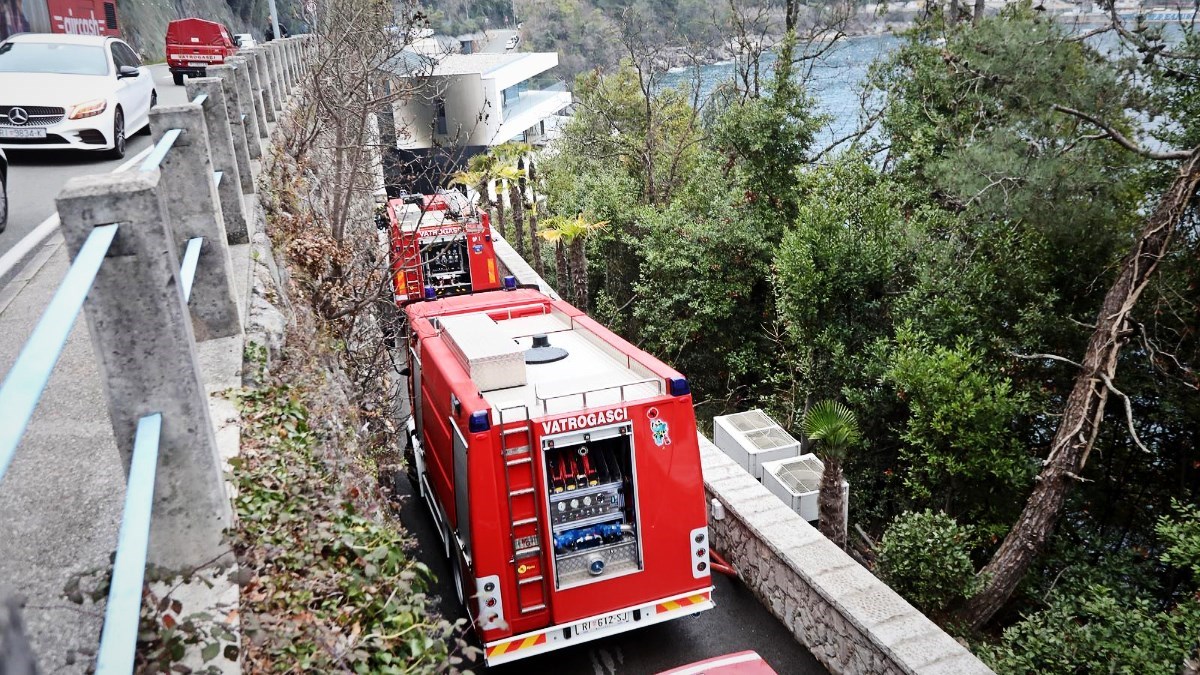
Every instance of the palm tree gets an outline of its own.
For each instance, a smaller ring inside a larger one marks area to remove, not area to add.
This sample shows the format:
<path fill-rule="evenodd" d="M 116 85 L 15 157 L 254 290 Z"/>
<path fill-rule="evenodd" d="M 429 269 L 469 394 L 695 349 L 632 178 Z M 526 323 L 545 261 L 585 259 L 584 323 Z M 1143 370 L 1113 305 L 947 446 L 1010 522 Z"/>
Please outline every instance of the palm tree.
<path fill-rule="evenodd" d="M 506 167 L 510 177 L 506 178 L 509 191 L 509 202 L 512 209 L 515 232 L 512 238 L 517 252 L 525 258 L 525 202 L 523 193 L 525 174 L 521 159 L 532 151 L 532 147 L 525 143 L 513 142 L 508 142 L 493 148 L 490 154 L 494 156 L 498 165 Z"/>
<path fill-rule="evenodd" d="M 803 432 L 809 440 L 817 442 L 816 453 L 824 464 L 819 494 L 819 527 L 821 532 L 843 550 L 847 542 L 847 531 L 842 517 L 845 507 L 842 490 L 843 476 L 842 463 L 851 449 L 858 444 L 861 438 L 855 415 L 846 405 L 828 399 L 818 403 L 805 412 L 801 424 Z"/>
<path fill-rule="evenodd" d="M 527 167 L 530 200 L 529 207 L 529 216 L 531 253 L 534 268 L 540 277 L 545 275 L 545 268 L 541 248 L 541 238 L 538 230 L 537 213 L 536 173 L 534 164 L 531 157 Z"/>
<path fill-rule="evenodd" d="M 467 170 L 457 172 L 451 179 L 452 183 L 473 187 L 480 194 L 480 207 L 486 209 L 494 205 L 496 209 L 498 231 L 502 237 L 507 237 L 505 225 L 505 208 L 503 199 L 501 198 L 503 181 L 515 181 L 518 177 L 515 168 L 505 163 L 498 157 L 491 153 L 483 153 L 472 156 L 468 161 Z M 490 197 L 490 185 L 495 181 L 497 198 L 494 202 Z"/>
<path fill-rule="evenodd" d="M 588 221 L 581 211 L 574 219 L 560 216 L 548 218 L 539 233 L 539 237 L 556 245 L 556 270 L 560 290 L 565 290 L 566 279 L 569 274 L 572 287 L 572 301 L 581 309 L 586 310 L 589 300 L 588 291 L 585 241 L 591 233 L 607 225 L 607 221 Z"/>

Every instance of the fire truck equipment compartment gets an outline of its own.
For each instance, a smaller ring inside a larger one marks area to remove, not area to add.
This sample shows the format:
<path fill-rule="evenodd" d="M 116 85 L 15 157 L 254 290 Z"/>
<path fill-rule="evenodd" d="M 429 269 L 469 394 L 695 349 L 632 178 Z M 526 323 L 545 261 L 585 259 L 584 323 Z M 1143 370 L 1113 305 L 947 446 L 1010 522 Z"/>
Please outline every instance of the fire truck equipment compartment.
<path fill-rule="evenodd" d="M 521 386 L 526 384 L 525 350 L 518 345 L 499 328 L 496 322 L 484 313 L 441 317 L 440 323 L 448 340 L 448 345 L 460 363 L 481 390 L 487 391 Z"/>

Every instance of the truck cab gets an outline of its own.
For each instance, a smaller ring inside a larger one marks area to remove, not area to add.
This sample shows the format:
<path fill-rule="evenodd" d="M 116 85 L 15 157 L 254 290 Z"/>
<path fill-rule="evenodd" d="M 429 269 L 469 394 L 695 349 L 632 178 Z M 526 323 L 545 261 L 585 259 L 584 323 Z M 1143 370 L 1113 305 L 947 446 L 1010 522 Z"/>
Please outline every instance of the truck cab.
<path fill-rule="evenodd" d="M 518 288 L 509 276 L 504 290 L 411 303 L 404 307 L 410 325 L 409 380 L 415 409 L 408 426 L 419 491 L 438 524 L 460 600 L 465 604 L 490 666 L 704 611 L 712 607 L 706 513 L 696 428 L 689 386 L 684 376 L 630 344 L 568 304 L 533 289 Z"/>
<path fill-rule="evenodd" d="M 197 18 L 189 18 L 169 22 L 166 37 L 166 52 L 168 66 L 175 84 L 182 85 L 184 76 L 193 77 L 204 77 L 208 66 L 222 64 L 230 57 L 236 54 L 238 46 L 227 28 L 222 24 Z"/>

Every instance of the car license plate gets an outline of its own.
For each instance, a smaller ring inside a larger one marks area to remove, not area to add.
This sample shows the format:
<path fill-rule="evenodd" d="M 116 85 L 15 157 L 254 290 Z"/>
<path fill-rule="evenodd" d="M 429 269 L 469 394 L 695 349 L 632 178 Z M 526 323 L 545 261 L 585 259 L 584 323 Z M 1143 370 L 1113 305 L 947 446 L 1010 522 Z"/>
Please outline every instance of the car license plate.
<path fill-rule="evenodd" d="M 632 621 L 632 610 L 585 621 L 576 625 L 576 633 L 582 634 L 626 623 Z"/>
<path fill-rule="evenodd" d="M 208 63 L 206 62 L 201 62 L 189 61 L 188 64 L 189 67 L 207 67 Z"/>
<path fill-rule="evenodd" d="M 0 127 L 0 138 L 44 138 L 48 135 L 46 129 L 42 128 L 6 128 Z"/>

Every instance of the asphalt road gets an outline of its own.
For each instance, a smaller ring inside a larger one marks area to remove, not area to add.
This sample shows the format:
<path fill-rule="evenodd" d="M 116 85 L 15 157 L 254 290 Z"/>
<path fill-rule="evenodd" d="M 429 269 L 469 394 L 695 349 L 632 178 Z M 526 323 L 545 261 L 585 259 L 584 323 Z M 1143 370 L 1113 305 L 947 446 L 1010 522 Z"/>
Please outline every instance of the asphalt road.
<path fill-rule="evenodd" d="M 509 38 L 518 33 L 513 29 L 504 29 L 487 31 L 488 41 L 479 52 L 482 53 L 506 53 L 506 44 Z M 519 51 L 519 46 L 513 52 Z"/>
<path fill-rule="evenodd" d="M 5 253 L 30 232 L 56 211 L 54 201 L 68 179 L 78 176 L 110 172 L 150 146 L 151 139 L 148 133 L 143 132 L 128 139 L 126 158 L 121 160 L 106 160 L 101 154 L 82 151 L 56 151 L 6 150 L 10 164 L 8 192 L 10 213 L 8 227 L 0 236 L 0 256 Z M 160 105 L 184 103 L 187 99 L 184 87 L 175 86 L 165 63 L 151 66 Z"/>
<path fill-rule="evenodd" d="M 527 673 L 555 673 L 561 675 L 649 675 L 697 661 L 745 650 L 755 650 L 781 675 L 814 675 L 828 673 L 809 652 L 797 643 L 789 631 L 763 607 L 741 582 L 714 574 L 716 608 L 695 616 L 675 620 L 585 643 L 489 669 L 480 664 L 465 664 L 474 671 L 498 675 L 523 675 Z M 397 477 L 397 490 L 402 501 L 401 520 L 405 527 L 417 540 L 416 556 L 437 576 L 438 581 L 430 591 L 439 612 L 448 619 L 466 618 L 465 610 L 457 603 L 447 561 L 440 554 L 440 543 L 431 516 L 413 492 L 406 476 Z"/>

